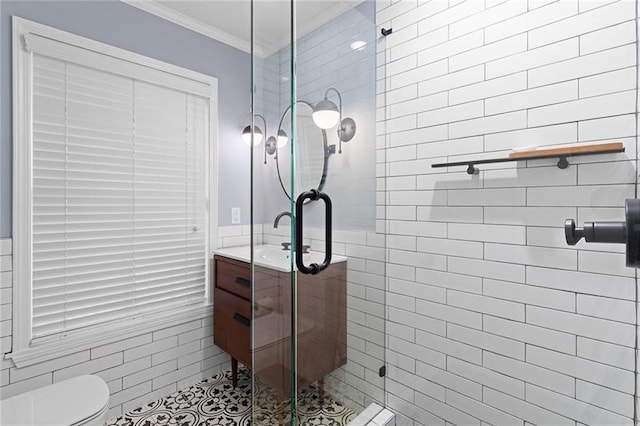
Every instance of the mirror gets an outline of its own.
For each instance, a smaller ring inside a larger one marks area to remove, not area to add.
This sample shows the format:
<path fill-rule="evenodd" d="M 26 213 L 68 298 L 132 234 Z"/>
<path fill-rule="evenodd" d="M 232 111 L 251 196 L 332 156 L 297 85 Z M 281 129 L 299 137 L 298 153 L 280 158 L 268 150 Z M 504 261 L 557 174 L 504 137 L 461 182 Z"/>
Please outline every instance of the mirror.
<path fill-rule="evenodd" d="M 327 141 L 326 132 L 316 126 L 312 118 L 313 106 L 308 102 L 298 100 L 296 104 L 297 125 L 294 146 L 295 171 L 293 185 L 293 194 L 291 194 L 291 145 L 288 144 L 277 150 L 276 157 L 277 170 L 281 186 L 287 196 L 293 201 L 303 191 L 313 189 L 322 190 L 326 176 L 327 158 Z M 278 130 L 283 129 L 287 134 L 291 134 L 291 106 L 284 113 L 280 121 Z"/>

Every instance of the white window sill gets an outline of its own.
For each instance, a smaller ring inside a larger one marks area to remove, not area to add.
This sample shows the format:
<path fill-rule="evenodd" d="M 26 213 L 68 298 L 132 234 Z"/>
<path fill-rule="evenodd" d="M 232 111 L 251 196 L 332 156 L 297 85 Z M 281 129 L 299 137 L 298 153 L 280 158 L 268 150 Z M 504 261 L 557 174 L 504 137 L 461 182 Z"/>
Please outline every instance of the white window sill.
<path fill-rule="evenodd" d="M 135 319 L 130 319 L 94 327 L 84 330 L 79 330 L 57 338 L 46 340 L 42 339 L 25 348 L 14 348 L 13 352 L 5 354 L 5 358 L 12 359 L 16 366 L 20 368 L 36 364 L 88 349 L 116 342 L 122 340 L 206 317 L 212 316 L 212 304 L 201 304 L 164 312 L 151 314 Z"/>

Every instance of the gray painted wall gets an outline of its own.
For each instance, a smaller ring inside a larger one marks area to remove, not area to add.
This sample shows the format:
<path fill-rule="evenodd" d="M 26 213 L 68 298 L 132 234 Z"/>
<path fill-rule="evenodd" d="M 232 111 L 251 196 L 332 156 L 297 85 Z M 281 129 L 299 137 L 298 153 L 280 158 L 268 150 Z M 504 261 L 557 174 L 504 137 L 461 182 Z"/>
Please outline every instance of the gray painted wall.
<path fill-rule="evenodd" d="M 10 1 L 0 0 L 0 237 L 12 237 L 12 110 L 11 85 L 11 16 L 15 15 L 137 53 L 213 76 L 218 77 L 219 97 L 218 101 L 219 111 L 219 225 L 231 224 L 230 207 L 242 207 L 242 224 L 249 224 L 249 149 L 238 139 L 244 122 L 248 117 L 250 102 L 250 55 L 246 53 L 154 16 L 116 0 L 52 1 Z"/>

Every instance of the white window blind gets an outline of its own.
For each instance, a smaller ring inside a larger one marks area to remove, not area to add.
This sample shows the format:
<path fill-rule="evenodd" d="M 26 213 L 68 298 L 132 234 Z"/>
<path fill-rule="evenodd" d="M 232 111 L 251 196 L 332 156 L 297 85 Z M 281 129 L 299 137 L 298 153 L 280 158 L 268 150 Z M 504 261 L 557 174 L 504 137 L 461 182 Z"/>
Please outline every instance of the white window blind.
<path fill-rule="evenodd" d="M 83 62 L 83 58 L 100 54 L 43 39 L 63 53 L 54 57 L 52 48 L 33 49 L 32 177 L 32 334 L 33 338 L 54 335 L 85 327 L 204 302 L 207 274 L 208 174 L 209 98 L 187 90 L 194 82 L 168 73 L 165 77 L 157 70 L 148 70 L 155 78 L 143 79 L 146 67 L 102 55 L 99 68 Z M 161 84 L 172 81 L 181 83 L 173 85 Z"/>

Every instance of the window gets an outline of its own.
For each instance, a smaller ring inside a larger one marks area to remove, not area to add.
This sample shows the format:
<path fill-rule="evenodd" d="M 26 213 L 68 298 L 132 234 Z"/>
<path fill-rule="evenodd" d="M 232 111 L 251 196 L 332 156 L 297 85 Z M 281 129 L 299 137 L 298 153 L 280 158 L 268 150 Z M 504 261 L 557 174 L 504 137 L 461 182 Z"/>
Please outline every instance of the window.
<path fill-rule="evenodd" d="M 14 137 L 14 237 L 20 286 L 16 312 L 16 338 L 26 331 L 29 338 L 14 343 L 14 353 L 39 347 L 76 340 L 88 343 L 107 332 L 121 338 L 123 328 L 135 332 L 138 325 L 164 318 L 169 321 L 183 313 L 205 306 L 208 274 L 210 210 L 209 191 L 210 151 L 213 145 L 216 79 L 135 55 L 16 18 L 14 45 L 18 51 L 14 58 L 16 131 Z"/>

